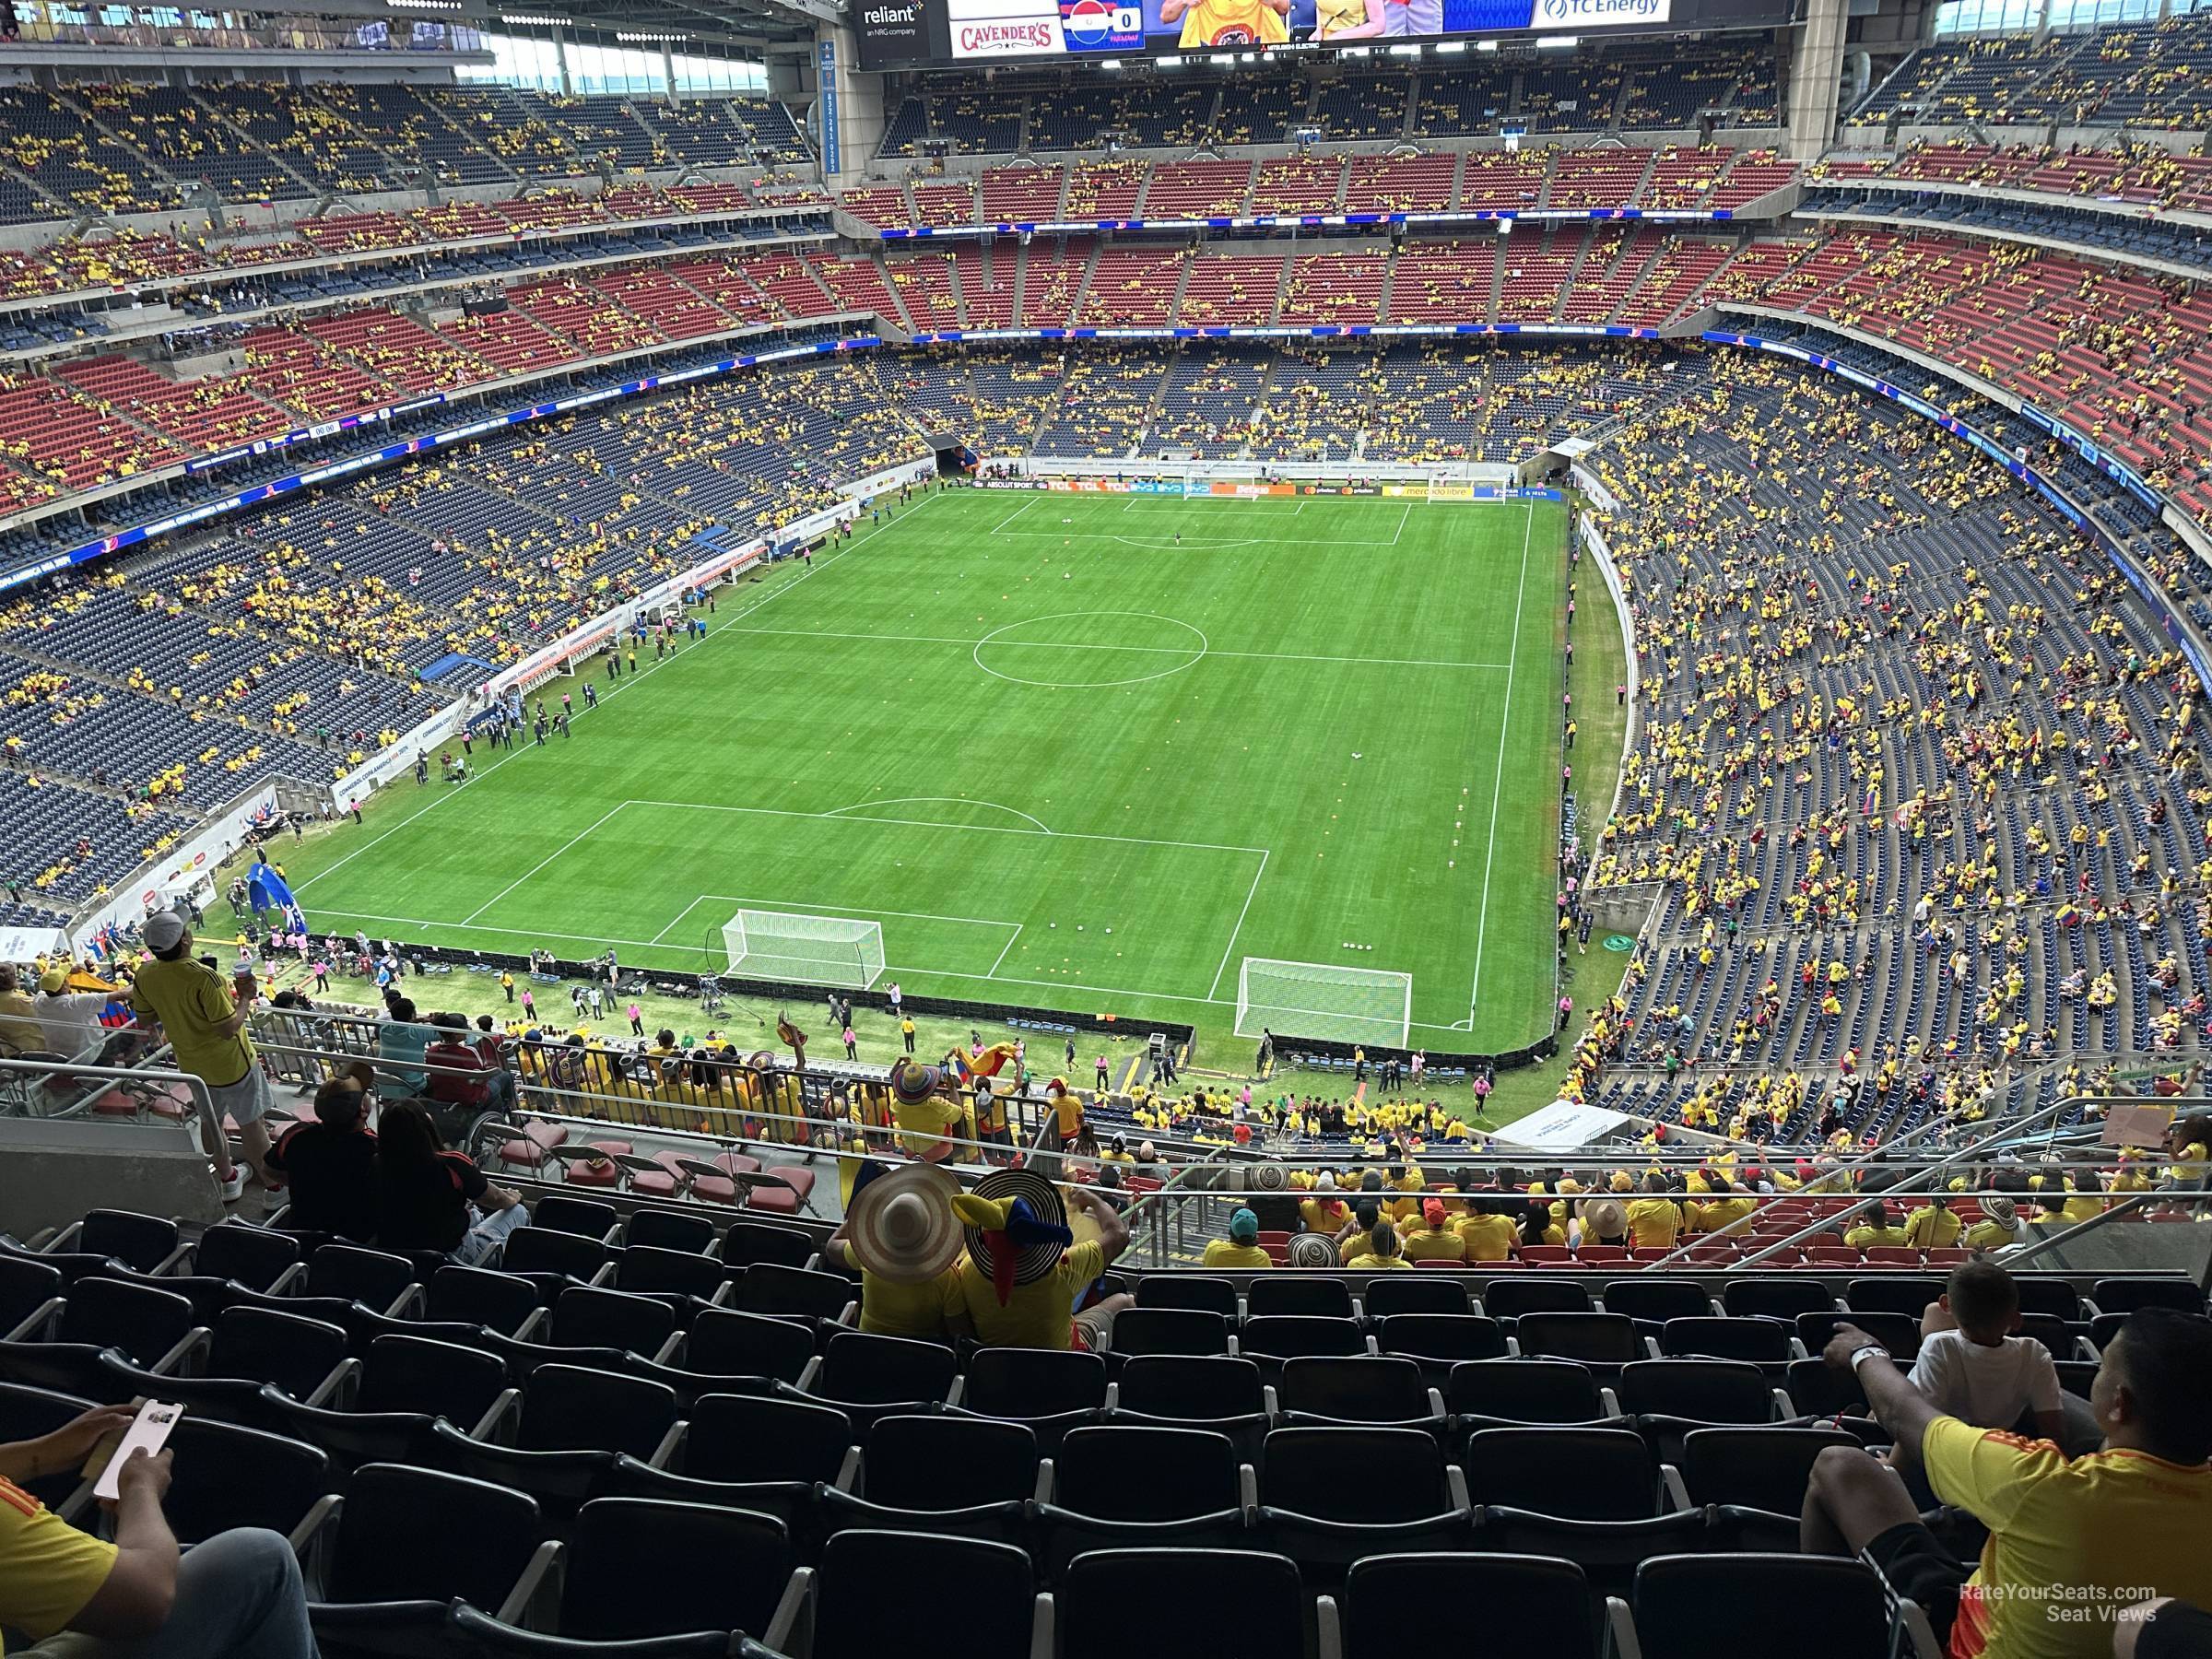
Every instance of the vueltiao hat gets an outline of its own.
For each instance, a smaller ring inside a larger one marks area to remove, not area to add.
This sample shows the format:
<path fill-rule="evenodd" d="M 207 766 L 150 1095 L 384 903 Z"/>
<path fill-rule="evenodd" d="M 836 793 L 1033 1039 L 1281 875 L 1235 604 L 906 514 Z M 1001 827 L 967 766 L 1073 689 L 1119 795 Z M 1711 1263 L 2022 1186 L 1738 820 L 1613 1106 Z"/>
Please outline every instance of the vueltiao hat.
<path fill-rule="evenodd" d="M 961 1226 L 951 1205 L 959 1191 L 957 1180 L 942 1168 L 920 1163 L 901 1166 L 858 1182 L 847 1208 L 845 1245 L 853 1262 L 875 1277 L 897 1284 L 924 1283 L 935 1277 L 956 1258 L 961 1242 Z"/>
<path fill-rule="evenodd" d="M 1294 1267 L 1326 1268 L 1338 1265 L 1338 1255 L 1334 1241 L 1323 1233 L 1301 1233 L 1292 1238 L 1288 1246 L 1288 1265 Z"/>
<path fill-rule="evenodd" d="M 1012 1288 L 1035 1282 L 1049 1275 L 1073 1241 L 1063 1199 L 1053 1183 L 1030 1170 L 994 1170 L 952 1200 L 951 1207 L 964 1228 L 968 1254 L 977 1269 L 992 1279 L 1003 1306 Z"/>
<path fill-rule="evenodd" d="M 934 1096 L 941 1085 L 943 1074 L 939 1067 L 922 1064 L 911 1058 L 902 1058 L 891 1070 L 888 1080 L 894 1096 L 902 1105 L 918 1105 Z"/>

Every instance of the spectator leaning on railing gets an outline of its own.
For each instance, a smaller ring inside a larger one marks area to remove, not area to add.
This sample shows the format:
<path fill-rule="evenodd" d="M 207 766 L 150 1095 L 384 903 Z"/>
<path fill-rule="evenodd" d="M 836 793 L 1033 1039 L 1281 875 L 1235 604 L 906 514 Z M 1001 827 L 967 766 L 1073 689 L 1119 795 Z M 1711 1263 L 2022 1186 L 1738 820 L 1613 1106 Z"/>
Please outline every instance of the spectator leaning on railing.
<path fill-rule="evenodd" d="M 238 1125 L 248 1165 L 261 1175 L 269 1143 L 264 1118 L 270 1102 L 268 1085 L 246 1028 L 253 995 L 249 974 L 229 983 L 212 966 L 190 959 L 193 932 L 174 912 L 160 912 L 147 921 L 141 936 L 150 956 L 136 970 L 129 997 L 141 1027 L 158 1027 L 173 1050 L 177 1066 L 205 1082 L 210 1100 L 199 1121 L 202 1141 L 213 1163 L 226 1201 L 235 1200 L 242 1189 L 245 1171 L 232 1163 L 224 1125 L 226 1116 Z M 280 1184 L 262 1175 L 265 1186 Z"/>

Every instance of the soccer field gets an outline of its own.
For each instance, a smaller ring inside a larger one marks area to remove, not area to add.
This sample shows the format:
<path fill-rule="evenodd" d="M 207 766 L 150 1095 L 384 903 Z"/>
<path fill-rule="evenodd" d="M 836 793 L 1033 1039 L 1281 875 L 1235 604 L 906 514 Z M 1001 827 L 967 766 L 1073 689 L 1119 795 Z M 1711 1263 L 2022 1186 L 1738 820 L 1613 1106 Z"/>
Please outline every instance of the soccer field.
<path fill-rule="evenodd" d="M 395 783 L 367 806 L 367 822 L 299 847 L 285 862 L 312 926 L 466 948 L 581 957 L 613 945 L 627 964 L 687 971 L 726 968 L 722 927 L 741 907 L 877 922 L 888 970 L 912 993 L 1196 1022 L 1215 1054 L 1231 1033 L 1242 959 L 1278 959 L 1410 974 L 1412 1041 L 1436 1051 L 1493 1051 L 1525 1044 L 1547 1029 L 1551 1001 L 1566 513 L 1559 503 L 1446 504 L 1385 498 L 1192 499 L 976 490 L 935 493 L 806 567 L 790 560 L 721 592 L 707 639 L 600 688 L 602 704 L 543 747 L 476 751 L 479 775 L 465 785 Z M 538 691 L 557 708 L 566 677 Z"/>

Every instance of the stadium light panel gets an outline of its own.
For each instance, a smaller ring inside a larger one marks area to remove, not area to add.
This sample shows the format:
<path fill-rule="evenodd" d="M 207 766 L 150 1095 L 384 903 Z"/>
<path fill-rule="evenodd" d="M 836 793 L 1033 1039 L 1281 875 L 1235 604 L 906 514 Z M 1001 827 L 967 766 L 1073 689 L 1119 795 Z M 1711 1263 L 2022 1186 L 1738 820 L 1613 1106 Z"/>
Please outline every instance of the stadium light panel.
<path fill-rule="evenodd" d="M 1572 51 L 1579 45 L 1579 38 L 1571 36 L 1547 36 L 1537 38 L 1534 44 L 1537 51 Z"/>

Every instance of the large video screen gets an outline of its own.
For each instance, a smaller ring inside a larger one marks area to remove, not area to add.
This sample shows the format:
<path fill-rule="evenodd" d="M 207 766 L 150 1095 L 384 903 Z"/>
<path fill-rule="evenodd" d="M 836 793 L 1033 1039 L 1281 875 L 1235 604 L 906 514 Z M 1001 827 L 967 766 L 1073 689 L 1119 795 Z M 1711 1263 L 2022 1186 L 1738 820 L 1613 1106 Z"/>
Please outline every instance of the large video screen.
<path fill-rule="evenodd" d="M 853 9 L 861 67 L 873 70 L 1091 54 L 1107 56 L 1180 52 L 1244 51 L 1475 36 L 1496 37 L 1532 31 L 1574 35 L 1779 25 L 1790 20 L 1793 0 L 860 0 Z"/>

